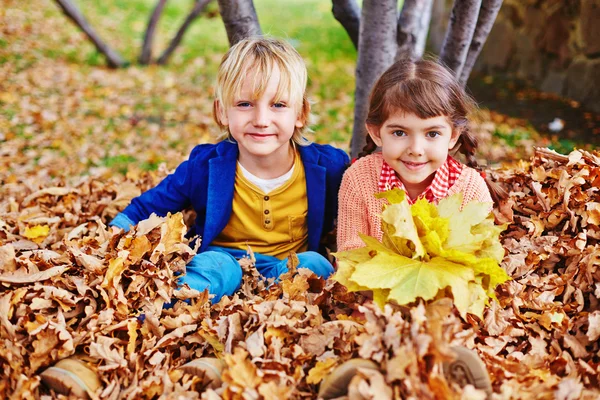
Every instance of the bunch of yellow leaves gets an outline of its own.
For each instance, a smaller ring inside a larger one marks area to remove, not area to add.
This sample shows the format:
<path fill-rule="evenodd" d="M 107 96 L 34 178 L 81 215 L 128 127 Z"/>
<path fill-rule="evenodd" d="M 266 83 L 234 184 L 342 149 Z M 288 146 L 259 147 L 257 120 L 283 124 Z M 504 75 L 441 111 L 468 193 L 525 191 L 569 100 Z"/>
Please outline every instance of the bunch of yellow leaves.
<path fill-rule="evenodd" d="M 495 299 L 494 288 L 509 279 L 508 274 L 498 265 L 505 254 L 498 236 L 507 226 L 496 226 L 487 203 L 471 202 L 461 210 L 462 193 L 441 200 L 437 206 L 422 199 L 410 206 L 403 191 L 396 189 L 375 195 L 379 198 L 386 198 L 390 204 L 385 206 L 381 215 L 383 236 L 382 241 L 366 235 L 361 235 L 365 247 L 335 254 L 339 267 L 333 278 L 352 291 L 373 290 L 373 300 L 381 307 L 391 299 L 402 305 L 414 302 L 419 298 L 427 301 L 451 292 L 455 305 L 463 318 L 469 313 L 482 317 L 484 308 L 490 297 Z"/>

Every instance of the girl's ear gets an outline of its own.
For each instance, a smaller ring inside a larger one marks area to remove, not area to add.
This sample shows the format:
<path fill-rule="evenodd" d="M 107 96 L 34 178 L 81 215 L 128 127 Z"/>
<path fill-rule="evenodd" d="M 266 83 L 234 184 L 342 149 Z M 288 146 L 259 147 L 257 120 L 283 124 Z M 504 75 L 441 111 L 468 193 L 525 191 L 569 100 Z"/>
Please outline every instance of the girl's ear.
<path fill-rule="evenodd" d="M 366 124 L 366 128 L 373 141 L 378 147 L 382 147 L 382 142 L 380 132 L 380 128 L 377 126 L 369 124 Z"/>
<path fill-rule="evenodd" d="M 456 145 L 462 133 L 462 130 L 458 128 L 453 128 L 451 138 L 448 147 L 449 150 L 453 149 Z"/>
<path fill-rule="evenodd" d="M 224 108 L 220 102 L 219 100 L 215 99 L 213 104 L 213 108 L 215 117 L 216 118 L 218 123 L 223 126 L 228 126 L 228 120 L 227 115 Z"/>

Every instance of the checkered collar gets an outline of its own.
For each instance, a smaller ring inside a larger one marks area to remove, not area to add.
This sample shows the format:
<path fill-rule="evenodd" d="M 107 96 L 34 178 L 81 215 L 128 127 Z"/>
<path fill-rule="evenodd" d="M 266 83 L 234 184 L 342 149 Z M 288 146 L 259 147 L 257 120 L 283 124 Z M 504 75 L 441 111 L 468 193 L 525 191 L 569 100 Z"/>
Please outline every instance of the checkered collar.
<path fill-rule="evenodd" d="M 407 196 L 410 204 L 414 203 L 417 199 L 424 198 L 428 201 L 436 203 L 447 196 L 449 190 L 459 177 L 462 171 L 463 165 L 449 155 L 443 165 L 439 167 L 432 182 L 423 193 L 421 193 L 414 201 Z M 380 191 L 390 190 L 396 188 L 406 191 L 402 182 L 397 176 L 392 167 L 383 160 L 383 164 L 378 185 Z"/>

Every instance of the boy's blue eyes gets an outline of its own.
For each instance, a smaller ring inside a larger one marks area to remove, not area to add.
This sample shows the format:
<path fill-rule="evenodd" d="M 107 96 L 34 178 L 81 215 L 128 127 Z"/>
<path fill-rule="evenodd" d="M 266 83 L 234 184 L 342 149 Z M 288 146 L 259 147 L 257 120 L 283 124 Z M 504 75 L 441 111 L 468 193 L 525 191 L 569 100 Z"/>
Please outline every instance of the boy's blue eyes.
<path fill-rule="evenodd" d="M 288 106 L 284 103 L 282 102 L 272 103 L 272 107 L 277 108 L 284 108 Z M 238 107 L 249 107 L 253 104 L 249 102 L 239 102 L 235 104 Z"/>

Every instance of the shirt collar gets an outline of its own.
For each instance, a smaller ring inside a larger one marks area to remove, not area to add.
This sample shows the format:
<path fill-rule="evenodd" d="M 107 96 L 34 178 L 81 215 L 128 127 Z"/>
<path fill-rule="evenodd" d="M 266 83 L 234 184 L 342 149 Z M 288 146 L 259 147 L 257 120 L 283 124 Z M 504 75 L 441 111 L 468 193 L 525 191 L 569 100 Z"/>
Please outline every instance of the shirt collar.
<path fill-rule="evenodd" d="M 431 184 L 414 200 L 407 196 L 410 205 L 418 199 L 423 198 L 429 201 L 436 203 L 447 196 L 449 190 L 459 177 L 462 170 L 462 164 L 450 156 L 448 156 L 445 162 L 438 169 Z M 397 176 L 392 167 L 383 160 L 383 164 L 378 185 L 380 191 L 390 190 L 394 188 L 398 188 L 407 192 L 402 182 Z"/>

